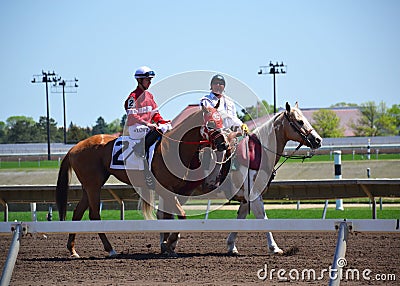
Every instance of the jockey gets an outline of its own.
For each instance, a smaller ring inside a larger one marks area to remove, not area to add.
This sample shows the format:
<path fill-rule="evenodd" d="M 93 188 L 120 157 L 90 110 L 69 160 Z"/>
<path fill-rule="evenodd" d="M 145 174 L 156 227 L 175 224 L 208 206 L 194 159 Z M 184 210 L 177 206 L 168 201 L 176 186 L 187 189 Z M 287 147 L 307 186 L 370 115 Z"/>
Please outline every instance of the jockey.
<path fill-rule="evenodd" d="M 208 107 L 215 107 L 219 99 L 220 103 L 218 110 L 220 112 L 223 119 L 223 123 L 224 127 L 233 131 L 238 131 L 239 127 L 243 133 L 248 133 L 249 130 L 246 124 L 245 124 L 237 117 L 236 108 L 234 103 L 232 99 L 227 96 L 224 92 L 225 88 L 225 80 L 223 76 L 219 74 L 217 74 L 212 77 L 210 85 L 211 93 L 201 98 L 200 102 L 203 106 Z"/>
<path fill-rule="evenodd" d="M 215 107 L 219 100 L 219 106 L 217 110 L 219 111 L 223 120 L 223 124 L 224 128 L 230 132 L 236 132 L 240 130 L 242 134 L 248 134 L 249 130 L 247 125 L 245 124 L 238 118 L 234 101 L 230 98 L 224 93 L 226 83 L 224 78 L 221 74 L 217 74 L 212 77 L 210 84 L 211 92 L 205 96 L 200 99 L 200 104 L 206 107 Z M 205 186 L 211 190 L 219 186 L 221 182 L 220 181 L 221 174 L 216 174 L 220 171 L 216 167 L 214 171 L 209 174 L 205 180 Z M 229 187 L 223 187 L 224 191 L 229 199 L 232 197 L 230 190 L 226 190 L 232 188 L 229 182 L 225 184 Z M 223 159 L 224 152 L 216 152 L 218 161 L 222 161 Z M 205 174 L 209 171 L 205 170 Z"/>
<path fill-rule="evenodd" d="M 170 121 L 164 120 L 158 111 L 158 107 L 154 100 L 153 94 L 149 92 L 148 89 L 151 84 L 151 80 L 155 77 L 155 72 L 145 65 L 137 69 L 134 76 L 137 82 L 137 86 L 135 90 L 131 92 L 125 102 L 124 106 L 127 116 L 126 124 L 127 124 L 130 138 L 137 140 L 139 140 L 145 137 L 146 151 L 148 148 L 149 163 L 151 161 L 154 151 L 155 144 L 159 137 L 160 133 L 164 133 L 172 128 Z"/>

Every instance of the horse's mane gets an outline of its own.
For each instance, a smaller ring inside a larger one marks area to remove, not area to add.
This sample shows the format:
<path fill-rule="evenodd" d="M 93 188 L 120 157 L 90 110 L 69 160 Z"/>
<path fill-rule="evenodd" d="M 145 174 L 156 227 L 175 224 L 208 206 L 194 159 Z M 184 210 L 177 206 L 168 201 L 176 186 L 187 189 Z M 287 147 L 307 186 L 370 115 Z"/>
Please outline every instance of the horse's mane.
<path fill-rule="evenodd" d="M 198 117 L 200 113 L 202 117 L 202 113 L 202 111 L 200 107 L 199 109 L 190 114 L 184 119 L 175 126 L 173 126 L 175 127 L 171 130 L 178 129 L 182 128 L 182 126 L 186 126 L 189 123 L 194 122 L 192 123 L 196 123 L 200 122 L 201 118 L 200 119 L 196 118 Z"/>
<path fill-rule="evenodd" d="M 258 134 L 267 133 L 269 133 L 268 129 L 269 130 L 270 130 L 274 123 L 281 115 L 284 111 L 283 111 L 279 113 L 278 113 L 269 119 L 265 122 L 260 125 L 258 125 L 256 129 L 253 130 L 253 133 L 257 134 L 258 137 Z"/>
<path fill-rule="evenodd" d="M 190 114 L 180 122 L 173 127 L 168 133 L 169 135 L 176 134 L 182 134 L 182 130 L 185 134 L 188 130 L 195 128 L 196 127 L 200 127 L 203 122 L 202 123 L 203 114 L 201 109 L 200 108 L 194 112 Z"/>

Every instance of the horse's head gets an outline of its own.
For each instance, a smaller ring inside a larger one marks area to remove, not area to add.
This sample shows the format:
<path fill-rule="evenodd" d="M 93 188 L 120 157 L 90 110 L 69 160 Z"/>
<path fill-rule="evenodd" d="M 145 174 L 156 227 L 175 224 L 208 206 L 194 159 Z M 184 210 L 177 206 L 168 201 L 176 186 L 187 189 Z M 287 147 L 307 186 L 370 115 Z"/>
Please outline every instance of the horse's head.
<path fill-rule="evenodd" d="M 213 149 L 215 148 L 219 151 L 223 151 L 227 149 L 228 145 L 226 136 L 223 130 L 223 122 L 222 118 L 220 114 L 217 110 L 219 103 L 218 101 L 216 108 L 202 106 L 204 123 L 201 129 L 202 136 L 207 140 L 210 141 Z"/>
<path fill-rule="evenodd" d="M 296 141 L 309 147 L 312 149 L 316 149 L 321 147 L 322 139 L 319 134 L 315 131 L 309 122 L 298 107 L 298 103 L 296 102 L 295 106 L 291 108 L 290 103 L 286 103 L 286 111 L 284 111 L 284 117 L 288 122 L 291 128 L 287 128 L 285 134 L 287 139 L 291 140 Z"/>

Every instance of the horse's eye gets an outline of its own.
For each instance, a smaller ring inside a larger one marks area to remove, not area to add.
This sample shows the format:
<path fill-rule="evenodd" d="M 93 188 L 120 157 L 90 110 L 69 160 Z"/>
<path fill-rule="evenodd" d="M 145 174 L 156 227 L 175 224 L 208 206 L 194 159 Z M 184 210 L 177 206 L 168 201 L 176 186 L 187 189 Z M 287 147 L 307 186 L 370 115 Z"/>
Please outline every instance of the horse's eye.
<path fill-rule="evenodd" d="M 304 121 L 302 120 L 298 120 L 298 124 L 302 126 L 304 125 Z"/>

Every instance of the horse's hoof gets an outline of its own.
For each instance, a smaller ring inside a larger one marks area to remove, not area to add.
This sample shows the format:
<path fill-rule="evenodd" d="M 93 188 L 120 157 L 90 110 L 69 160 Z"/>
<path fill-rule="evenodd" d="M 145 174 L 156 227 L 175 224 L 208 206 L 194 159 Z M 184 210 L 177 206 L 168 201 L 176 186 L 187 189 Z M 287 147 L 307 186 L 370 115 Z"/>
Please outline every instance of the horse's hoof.
<path fill-rule="evenodd" d="M 227 254 L 229 256 L 238 256 L 239 254 L 237 250 L 231 250 L 233 251 L 228 251 Z"/>
<path fill-rule="evenodd" d="M 168 258 L 178 258 L 178 254 L 175 252 L 173 251 L 168 253 Z"/>
<path fill-rule="evenodd" d="M 178 254 L 176 252 L 172 251 L 163 251 L 165 252 L 161 252 L 161 256 L 168 258 L 178 258 Z"/>
<path fill-rule="evenodd" d="M 268 250 L 268 254 L 271 255 L 281 255 L 283 254 L 283 250 L 276 246 L 277 247 L 270 247 Z"/>
<path fill-rule="evenodd" d="M 162 242 L 160 246 L 161 250 L 161 254 L 164 255 L 168 254 L 168 247 L 166 242 L 163 242 L 163 244 Z"/>
<path fill-rule="evenodd" d="M 71 258 L 80 258 L 80 256 L 75 252 L 71 254 L 70 257 Z"/>
<path fill-rule="evenodd" d="M 118 254 L 113 248 L 109 253 L 109 257 L 116 257 Z"/>

